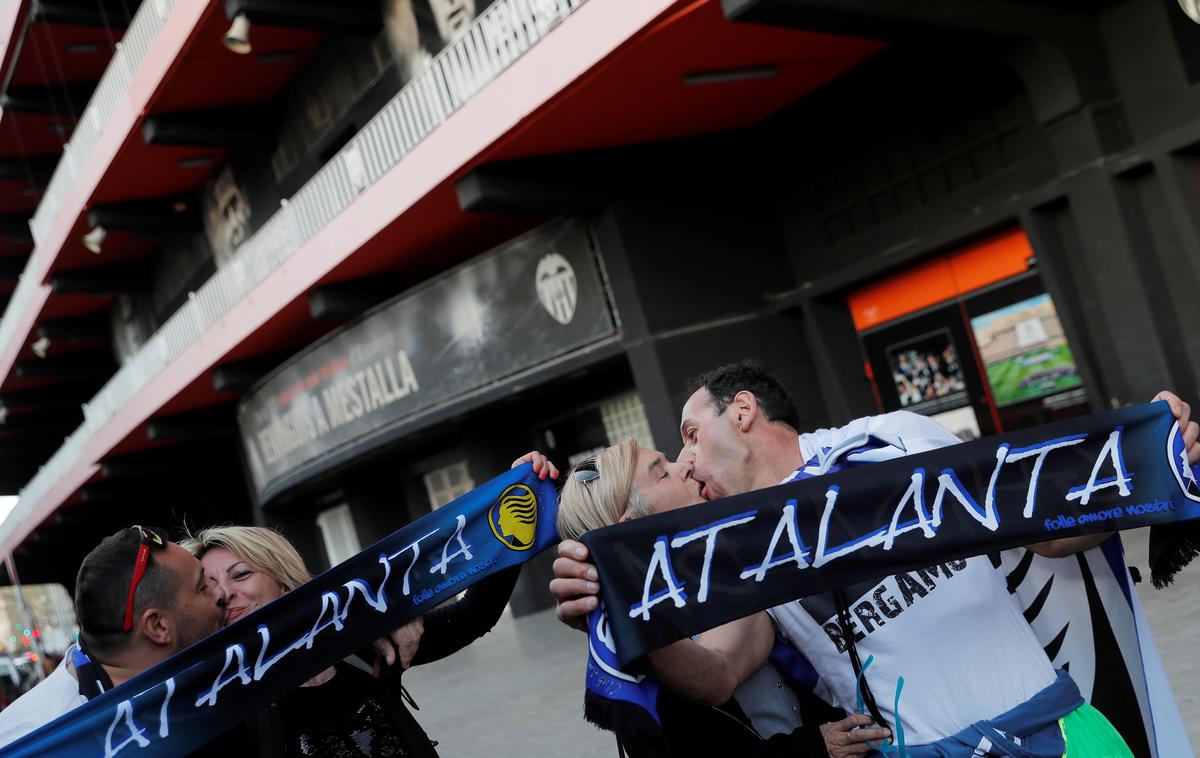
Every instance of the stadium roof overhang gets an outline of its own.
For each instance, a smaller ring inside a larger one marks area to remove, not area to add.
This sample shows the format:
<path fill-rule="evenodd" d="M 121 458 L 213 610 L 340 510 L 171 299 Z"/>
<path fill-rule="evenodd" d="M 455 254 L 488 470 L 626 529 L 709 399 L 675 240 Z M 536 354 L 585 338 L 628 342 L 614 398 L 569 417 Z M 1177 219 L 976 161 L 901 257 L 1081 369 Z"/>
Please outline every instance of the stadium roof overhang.
<path fill-rule="evenodd" d="M 93 459 L 34 506 L 30 524 L 23 525 L 0 549 L 12 549 L 61 505 L 79 503 L 81 487 L 104 479 L 98 461 L 136 453 L 156 444 L 147 437 L 147 423 L 156 417 L 231 403 L 237 395 L 215 390 L 211 370 L 219 364 L 299 349 L 332 326 L 312 320 L 306 295 L 315 286 L 393 271 L 431 272 L 453 264 L 538 222 L 540 218 L 465 212 L 460 206 L 454 184 L 484 163 L 621 146 L 740 128 L 754 124 L 845 72 L 882 47 L 880 43 L 855 38 L 728 22 L 718 0 L 627 3 L 590 0 L 445 122 L 292 257 L 284 271 L 273 274 L 254 291 L 253 307 L 238 305 L 221 322 L 219 333 L 192 346 L 88 445 Z M 120 146 L 92 195 L 92 203 L 131 200 L 131 192 L 167 194 L 185 189 L 179 171 L 152 171 L 160 156 L 133 131 Z M 208 19 L 149 107 L 154 114 L 216 105 L 221 90 L 210 83 L 216 66 L 202 51 L 216 52 L 211 35 L 224 28 Z M 76 242 L 87 231 L 82 213 L 65 235 L 63 248 L 46 270 L 62 270 L 94 261 Z M 10 373 L 0 390 L 7 391 L 13 381 Z M 42 319 L 57 306 L 46 302 Z M 197 90 L 185 100 L 190 82 Z"/>
<path fill-rule="evenodd" d="M 153 253 L 171 229 L 163 225 L 131 223 L 108 230 L 101 256 L 88 251 L 82 238 L 91 228 L 89 217 L 115 210 L 121 218 L 149 214 L 129 208 L 147 200 L 188 208 L 191 219 L 197 206 L 192 195 L 228 152 L 223 146 L 168 143 L 189 131 L 177 128 L 190 116 L 213 109 L 258 106 L 273 99 L 322 36 L 312 30 L 259 25 L 253 30 L 254 52 L 248 56 L 232 53 L 221 41 L 230 24 L 220 1 L 177 5 L 133 79 L 117 114 L 84 160 L 86 168 L 65 201 L 50 233 L 35 254 L 36 274 L 43 283 L 12 344 L 0 345 L 3 378 L 0 382 L 0 405 L 11 420 L 43 412 L 43 405 L 4 403 L 4 398 L 47 387 L 65 387 L 73 399 L 79 387 L 91 388 L 79 401 L 87 401 L 114 370 L 108 312 L 116 295 L 135 282 L 122 282 L 135 263 Z M 32 21 L 21 35 L 24 19 L 12 18 L 14 32 L 5 50 L 14 53 L 13 81 L 24 85 L 38 73 L 33 63 L 52 61 L 68 79 L 94 83 L 102 75 L 120 33 L 58 17 Z M 0 150 L 26 149 L 24 155 L 59 151 L 70 128 L 52 129 L 53 124 L 75 125 L 67 116 L 81 114 L 87 98 L 79 95 L 68 110 L 40 107 L 31 97 L 17 103 L 23 109 L 0 108 Z M 28 215 L 37 205 L 53 167 L 33 177 L 5 171 L 4 155 L 0 155 L 0 221 L 7 213 Z M 27 467 L 26 455 L 6 454 L 0 444 L 0 475 L 0 487 L 12 492 Z M 7 252 L 22 264 L 34 248 L 29 235 L 10 236 L 0 223 L 0 256 Z M 21 266 L 0 266 L 0 301 L 8 299 Z M 0 442 L 30 437 L 19 423 L 0 424 Z M 159 117 L 158 132 L 142 127 Z M 80 377 L 80 364 L 90 365 L 92 373 Z M 40 443 L 32 455 L 50 457 Z"/>
<path fill-rule="evenodd" d="M 338 262 L 311 284 L 315 286 L 407 268 L 426 268 L 431 257 L 441 269 L 508 237 L 539 220 L 465 212 L 455 193 L 455 182 L 482 164 L 539 156 L 603 149 L 741 128 L 760 121 L 851 68 L 882 47 L 881 43 L 853 38 L 728 22 L 718 0 L 700 0 L 676 4 L 595 66 L 575 77 L 545 80 L 542 102 L 517 124 L 479 150 L 451 149 L 455 169 L 433 185 L 408 209 L 400 208 L 393 198 L 365 193 L 354 205 L 354 214 L 343 213 L 326 230 L 347 241 L 342 250 L 332 251 Z M 294 299 L 227 355 L 213 356 L 213 364 L 298 348 L 329 327 L 312 324 L 305 296 L 310 287 L 296 289 Z M 174 413 L 227 401 L 205 378 L 172 400 L 161 412 Z M 130 154 L 130 174 L 142 174 L 150 157 L 140 152 Z M 365 219 L 376 232 L 368 238 L 348 233 L 352 225 L 359 228 Z M 502 77 L 487 87 L 499 99 L 510 86 Z M 405 173 L 404 160 L 391 173 Z"/>

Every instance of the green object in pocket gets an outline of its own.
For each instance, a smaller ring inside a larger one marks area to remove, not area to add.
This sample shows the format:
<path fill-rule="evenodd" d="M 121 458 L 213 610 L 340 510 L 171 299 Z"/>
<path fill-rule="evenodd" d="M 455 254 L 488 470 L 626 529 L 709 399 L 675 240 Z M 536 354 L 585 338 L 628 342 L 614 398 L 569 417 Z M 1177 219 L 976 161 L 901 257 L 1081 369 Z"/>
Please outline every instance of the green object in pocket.
<path fill-rule="evenodd" d="M 1058 720 L 1067 746 L 1063 758 L 1133 758 L 1133 754 L 1121 736 L 1105 716 L 1089 704 L 1085 704 Z"/>

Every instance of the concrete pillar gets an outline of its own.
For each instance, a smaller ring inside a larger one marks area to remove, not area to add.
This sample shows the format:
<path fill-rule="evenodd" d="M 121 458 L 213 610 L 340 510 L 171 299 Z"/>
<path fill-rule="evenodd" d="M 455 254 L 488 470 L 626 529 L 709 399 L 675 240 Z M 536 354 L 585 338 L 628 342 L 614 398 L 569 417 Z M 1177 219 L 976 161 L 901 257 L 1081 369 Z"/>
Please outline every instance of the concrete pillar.
<path fill-rule="evenodd" d="M 669 455 L 676 455 L 681 446 L 678 429 L 680 410 L 692 378 L 706 370 L 731 362 L 753 360 L 777 375 L 793 393 L 804 425 L 825 423 L 829 417 L 810 349 L 795 314 L 773 313 L 768 306 L 768 294 L 792 289 L 793 278 L 772 220 L 757 217 L 742 210 L 661 204 L 616 204 L 596 221 L 597 242 L 608 271 L 628 360 L 658 446 Z"/>

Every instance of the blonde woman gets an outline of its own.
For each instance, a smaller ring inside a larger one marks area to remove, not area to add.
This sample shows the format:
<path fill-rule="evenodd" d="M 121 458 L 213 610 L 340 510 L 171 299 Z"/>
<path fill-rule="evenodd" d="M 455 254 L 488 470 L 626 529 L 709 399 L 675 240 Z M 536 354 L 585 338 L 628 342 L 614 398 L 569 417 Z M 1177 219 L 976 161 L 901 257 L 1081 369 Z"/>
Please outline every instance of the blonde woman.
<path fill-rule="evenodd" d="M 769 661 L 771 646 L 762 641 L 775 638 L 768 615 L 761 612 L 651 653 L 648 660 L 665 687 L 657 702 L 662 733 L 651 738 L 624 728 L 628 720 L 610 715 L 614 706 L 600 704 L 590 691 L 585 697 L 585 714 L 597 724 L 614 732 L 622 749 L 630 756 L 825 755 L 825 746 L 817 729 L 801 726 L 799 699 Z M 556 522 L 561 539 L 577 540 L 586 531 L 653 514 L 700 503 L 700 485 L 692 478 L 690 458 L 672 462 L 663 453 L 641 447 L 632 439 L 602 450 L 574 467 L 563 478 Z M 514 462 L 514 466 L 529 461 L 542 478 L 558 478 L 558 471 L 542 453 L 532 452 Z M 808 696 L 804 711 L 813 723 L 831 719 L 835 712 Z"/>
<path fill-rule="evenodd" d="M 413 702 L 401 685 L 401 674 L 406 667 L 435 661 L 459 650 L 491 629 L 504 609 L 520 571 L 515 567 L 490 576 L 467 590 L 458 600 L 439 607 L 392 633 L 390 640 L 379 640 L 374 646 L 381 660 L 372 668 L 352 658 L 328 668 L 256 717 L 258 754 L 274 756 L 335 756 L 340 755 L 436 757 L 434 745 L 408 710 L 405 701 Z M 225 591 L 229 624 L 267 605 L 310 579 L 310 574 L 293 545 L 277 531 L 261 527 L 227 526 L 206 529 L 180 543 L 200 560 L 207 577 Z"/>

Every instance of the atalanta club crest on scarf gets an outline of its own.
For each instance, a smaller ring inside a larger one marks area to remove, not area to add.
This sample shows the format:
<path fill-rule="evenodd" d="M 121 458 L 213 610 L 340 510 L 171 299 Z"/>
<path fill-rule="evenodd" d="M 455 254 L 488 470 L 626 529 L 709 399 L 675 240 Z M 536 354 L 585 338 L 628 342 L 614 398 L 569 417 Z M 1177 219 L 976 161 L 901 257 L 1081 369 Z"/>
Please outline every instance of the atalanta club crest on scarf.
<path fill-rule="evenodd" d="M 488 521 L 494 536 L 512 550 L 525 551 L 533 547 L 537 531 L 538 513 L 538 503 L 534 493 L 526 484 L 514 484 L 505 490 L 497 501 L 488 511 Z"/>
<path fill-rule="evenodd" d="M 1175 424 L 1167 442 L 1168 459 L 1171 463 L 1172 470 L 1184 496 L 1196 502 L 1200 502 L 1200 464 L 1189 465 L 1187 461 L 1187 453 L 1179 426 Z"/>

